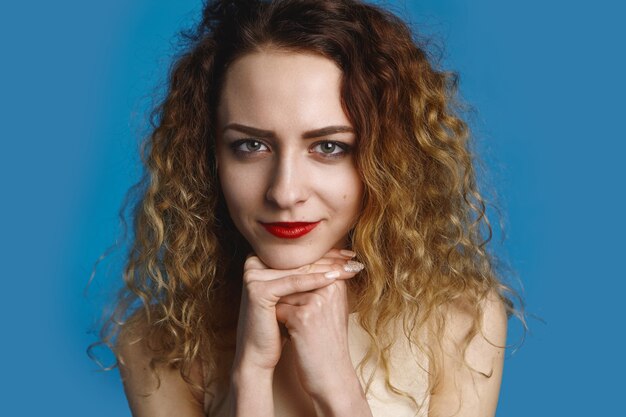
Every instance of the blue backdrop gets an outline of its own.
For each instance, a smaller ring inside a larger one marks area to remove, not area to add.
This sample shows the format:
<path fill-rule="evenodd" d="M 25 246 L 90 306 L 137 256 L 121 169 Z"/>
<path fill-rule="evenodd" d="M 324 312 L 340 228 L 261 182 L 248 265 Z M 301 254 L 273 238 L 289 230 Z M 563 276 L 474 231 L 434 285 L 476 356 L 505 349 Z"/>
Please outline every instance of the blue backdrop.
<path fill-rule="evenodd" d="M 407 1 L 389 1 L 393 9 L 445 44 L 445 66 L 461 74 L 461 94 L 476 110 L 472 122 L 506 215 L 508 238 L 497 250 L 507 255 L 523 281 L 529 312 L 545 320 L 529 319 L 531 331 L 523 347 L 507 359 L 498 416 L 618 415 L 624 388 L 624 314 L 619 306 L 626 288 L 622 266 L 625 204 L 622 161 L 626 150 L 623 123 L 626 65 L 623 42 L 626 38 L 625 7 L 616 1 L 541 1 L 455 0 Z M 100 372 L 84 351 L 95 338 L 88 333 L 119 266 L 114 259 L 104 263 L 87 299 L 82 295 L 94 261 L 118 235 L 117 211 L 126 189 L 138 178 L 137 139 L 145 130 L 145 110 L 157 85 L 166 72 L 176 32 L 199 13 L 199 1 L 113 0 L 94 2 L 63 0 L 52 2 L 37 1 L 6 4 L 0 14 L 0 142 L 1 205 L 2 319 L 0 416 L 129 416 L 117 372 Z"/>

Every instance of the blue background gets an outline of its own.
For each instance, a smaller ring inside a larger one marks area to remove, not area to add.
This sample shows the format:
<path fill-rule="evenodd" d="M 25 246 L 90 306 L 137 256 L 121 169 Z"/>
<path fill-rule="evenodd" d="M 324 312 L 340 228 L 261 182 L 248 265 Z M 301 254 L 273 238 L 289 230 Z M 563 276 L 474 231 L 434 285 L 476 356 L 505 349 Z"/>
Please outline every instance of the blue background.
<path fill-rule="evenodd" d="M 623 314 L 625 229 L 624 144 L 625 8 L 616 1 L 523 1 L 472 0 L 402 1 L 389 2 L 394 9 L 446 44 L 444 67 L 461 72 L 461 94 L 476 110 L 472 121 L 502 207 L 507 214 L 507 241 L 496 250 L 507 255 L 523 282 L 529 312 L 543 319 L 529 318 L 531 331 L 524 345 L 507 359 L 498 416 L 615 415 L 622 409 L 625 367 Z M 89 333 L 120 265 L 114 257 L 103 263 L 88 298 L 82 294 L 94 261 L 118 236 L 117 212 L 126 189 L 138 178 L 137 140 L 145 131 L 145 111 L 166 71 L 177 31 L 187 26 L 200 9 L 197 1 L 97 1 L 61 0 L 5 3 L 0 14 L 0 161 L 2 238 L 0 242 L 2 313 L 0 416 L 130 416 L 117 372 L 99 372 L 84 350 L 95 338 Z"/>

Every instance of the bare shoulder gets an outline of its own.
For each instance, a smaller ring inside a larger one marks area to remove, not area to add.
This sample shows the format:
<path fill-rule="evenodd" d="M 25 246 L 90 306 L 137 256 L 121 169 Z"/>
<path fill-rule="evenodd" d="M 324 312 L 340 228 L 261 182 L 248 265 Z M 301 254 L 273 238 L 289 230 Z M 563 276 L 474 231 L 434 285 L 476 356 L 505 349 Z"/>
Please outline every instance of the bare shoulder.
<path fill-rule="evenodd" d="M 507 315 L 504 300 L 493 290 L 476 306 L 462 300 L 446 306 L 445 313 L 446 319 L 442 343 L 441 376 L 439 383 L 432 392 L 430 412 L 430 417 L 445 416 L 491 416 L 495 415 L 502 376 L 507 328 Z"/>
<path fill-rule="evenodd" d="M 153 346 L 147 339 L 149 333 L 149 323 L 144 313 L 140 311 L 133 315 L 126 325 L 122 327 L 115 348 L 118 359 L 120 372 L 128 402 L 134 417 L 151 416 L 162 416 L 177 415 L 187 417 L 203 416 L 202 397 L 201 393 L 191 387 L 182 377 L 180 371 L 177 367 L 154 363 L 155 353 Z M 199 386 L 203 386 L 202 368 L 199 364 L 193 367 L 189 376 L 192 383 Z"/>
<path fill-rule="evenodd" d="M 465 359 L 471 367 L 483 374 L 490 375 L 492 370 L 492 354 L 499 354 L 505 346 L 507 329 L 507 315 L 505 305 L 500 295 L 492 290 L 482 301 L 478 306 L 472 305 L 463 299 L 446 306 L 446 323 L 444 344 L 456 350 L 463 347 L 466 338 L 470 338 L 465 355 Z M 477 311 L 479 315 L 475 316 Z"/>

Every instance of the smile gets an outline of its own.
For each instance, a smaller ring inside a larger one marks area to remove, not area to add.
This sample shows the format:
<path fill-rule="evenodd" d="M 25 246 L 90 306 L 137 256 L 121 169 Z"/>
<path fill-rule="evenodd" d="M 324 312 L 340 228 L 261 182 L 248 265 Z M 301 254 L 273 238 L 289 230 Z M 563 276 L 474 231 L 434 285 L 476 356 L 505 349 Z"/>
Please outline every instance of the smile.
<path fill-rule="evenodd" d="M 286 222 L 274 223 L 261 223 L 266 230 L 273 235 L 282 238 L 293 239 L 298 238 L 305 235 L 314 229 L 320 222 L 319 221 L 312 223 L 302 222 L 284 223 Z"/>

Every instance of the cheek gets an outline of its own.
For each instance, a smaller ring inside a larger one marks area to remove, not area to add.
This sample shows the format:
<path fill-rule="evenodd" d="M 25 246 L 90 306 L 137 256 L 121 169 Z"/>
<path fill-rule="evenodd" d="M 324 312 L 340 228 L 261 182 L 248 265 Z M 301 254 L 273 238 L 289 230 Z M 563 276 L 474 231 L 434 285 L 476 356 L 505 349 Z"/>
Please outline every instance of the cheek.
<path fill-rule="evenodd" d="M 349 203 L 353 211 L 355 216 L 359 216 L 363 204 L 364 186 L 359 176 L 357 176 L 354 181 L 352 187 L 352 191 L 346 199 L 346 200 L 350 199 Z"/>
<path fill-rule="evenodd" d="M 251 175 L 240 169 L 229 169 L 223 165 L 219 167 L 218 172 L 221 187 L 228 208 L 231 214 L 240 214 L 248 209 L 253 209 L 259 198 L 260 183 L 258 185 L 259 176 L 255 175 Z"/>
<path fill-rule="evenodd" d="M 346 216 L 353 217 L 360 211 L 364 187 L 359 175 L 355 169 L 351 169 L 340 173 L 336 173 L 326 185 L 329 197 L 338 211 L 346 214 Z"/>
<path fill-rule="evenodd" d="M 220 181 L 225 200 L 230 212 L 232 214 L 234 210 L 245 205 L 245 200 L 247 199 L 246 192 L 241 183 L 237 181 L 236 177 L 230 176 L 224 173 L 220 173 Z"/>
<path fill-rule="evenodd" d="M 242 193 L 243 191 L 240 186 L 241 185 L 232 171 L 224 160 L 224 157 L 220 158 L 218 152 L 218 176 L 223 195 L 224 195 L 225 201 L 228 208 L 231 213 L 235 207 L 239 205 L 239 202 L 243 197 Z"/>

